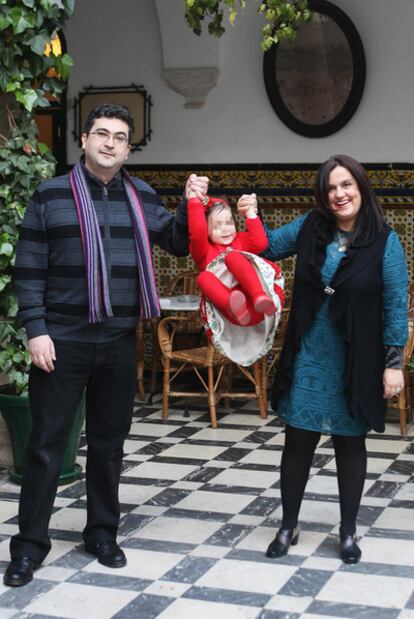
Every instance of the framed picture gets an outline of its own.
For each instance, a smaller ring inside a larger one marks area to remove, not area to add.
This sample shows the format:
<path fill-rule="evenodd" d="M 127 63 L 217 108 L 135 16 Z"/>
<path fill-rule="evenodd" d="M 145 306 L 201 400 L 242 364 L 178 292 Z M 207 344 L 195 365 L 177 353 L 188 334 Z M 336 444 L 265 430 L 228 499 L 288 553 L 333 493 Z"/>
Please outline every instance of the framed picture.
<path fill-rule="evenodd" d="M 132 85 L 123 87 L 98 87 L 90 86 L 86 88 L 75 98 L 74 107 L 75 118 L 73 135 L 75 140 L 81 146 L 81 137 L 86 120 L 89 113 L 95 106 L 105 103 L 116 103 L 124 106 L 128 108 L 133 118 L 134 124 L 134 130 L 131 142 L 131 150 L 134 151 L 142 150 L 142 147 L 150 140 L 152 131 L 150 123 L 150 109 L 152 105 L 151 97 L 143 86 Z"/>

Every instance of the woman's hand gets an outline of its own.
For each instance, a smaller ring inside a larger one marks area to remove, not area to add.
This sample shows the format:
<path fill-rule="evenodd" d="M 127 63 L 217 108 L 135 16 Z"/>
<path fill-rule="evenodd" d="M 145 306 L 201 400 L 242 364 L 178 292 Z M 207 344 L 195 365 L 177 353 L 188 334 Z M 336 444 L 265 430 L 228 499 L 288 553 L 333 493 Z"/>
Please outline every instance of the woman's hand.
<path fill-rule="evenodd" d="M 386 368 L 383 375 L 384 395 L 383 394 L 384 399 L 388 399 L 395 396 L 399 394 L 404 387 L 404 376 L 401 369 Z"/>
<path fill-rule="evenodd" d="M 252 193 L 253 194 L 243 194 L 239 199 L 237 205 L 239 215 L 246 218 L 256 218 L 258 210 L 258 206 L 256 194 Z"/>

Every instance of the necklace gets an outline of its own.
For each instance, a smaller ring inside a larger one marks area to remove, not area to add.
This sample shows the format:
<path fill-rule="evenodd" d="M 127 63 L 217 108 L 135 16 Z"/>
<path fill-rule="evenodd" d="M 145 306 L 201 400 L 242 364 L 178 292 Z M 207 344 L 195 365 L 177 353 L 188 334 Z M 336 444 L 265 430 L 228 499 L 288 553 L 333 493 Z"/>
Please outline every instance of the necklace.
<path fill-rule="evenodd" d="M 348 246 L 349 240 L 349 236 L 338 230 L 336 234 L 336 235 L 335 239 L 338 245 L 338 251 L 342 253 L 345 252 Z"/>

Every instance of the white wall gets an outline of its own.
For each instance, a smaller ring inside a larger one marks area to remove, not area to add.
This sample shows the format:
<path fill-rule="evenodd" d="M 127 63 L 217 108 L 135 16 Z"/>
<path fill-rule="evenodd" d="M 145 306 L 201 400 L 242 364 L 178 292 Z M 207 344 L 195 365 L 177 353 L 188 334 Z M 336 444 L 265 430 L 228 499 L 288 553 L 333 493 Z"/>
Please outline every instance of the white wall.
<path fill-rule="evenodd" d="M 101 0 L 78 0 L 74 14 L 65 31 L 69 52 L 76 62 L 69 81 L 68 106 L 73 102 L 73 97 L 86 86 L 125 85 L 134 82 L 144 85 L 153 98 L 152 118 L 153 136 L 144 150 L 131 156 L 130 163 L 155 164 L 172 163 L 295 163 L 318 162 L 337 152 L 350 154 L 364 162 L 414 162 L 414 148 L 412 112 L 414 104 L 414 35 L 414 2 L 410 0 L 334 0 L 354 21 L 364 45 L 367 63 L 367 76 L 364 94 L 356 114 L 342 130 L 327 138 L 309 139 L 293 133 L 278 119 L 267 98 L 262 77 L 261 22 L 256 13 L 256 3 L 250 0 L 244 13 L 238 17 L 235 27 L 228 27 L 220 42 L 220 74 L 218 84 L 208 95 L 205 105 L 199 109 L 185 109 L 183 97 L 169 89 L 161 77 L 163 66 L 159 22 L 154 0 L 119 0 L 112 2 Z M 73 111 L 68 109 L 68 161 L 73 164 L 80 152 L 72 137 Z"/>

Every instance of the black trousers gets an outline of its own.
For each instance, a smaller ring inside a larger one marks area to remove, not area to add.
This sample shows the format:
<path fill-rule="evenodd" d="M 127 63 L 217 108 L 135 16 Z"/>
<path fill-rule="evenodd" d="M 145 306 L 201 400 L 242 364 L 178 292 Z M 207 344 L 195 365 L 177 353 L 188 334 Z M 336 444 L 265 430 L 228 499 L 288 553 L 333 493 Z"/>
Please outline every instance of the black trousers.
<path fill-rule="evenodd" d="M 64 341 L 55 341 L 56 355 L 55 370 L 49 375 L 33 365 L 30 373 L 29 392 L 33 424 L 26 455 L 19 509 L 19 534 L 11 538 L 10 547 L 11 557 L 27 556 L 39 562 L 45 558 L 51 547 L 48 530 L 65 448 L 76 410 L 82 396 L 86 390 L 86 427 L 87 449 L 86 481 L 87 497 L 87 520 L 83 535 L 86 545 L 116 537 L 120 514 L 118 491 L 123 453 L 123 443 L 130 429 L 136 385 L 136 356 L 135 333 L 132 332 L 110 343 L 93 344 Z"/>

